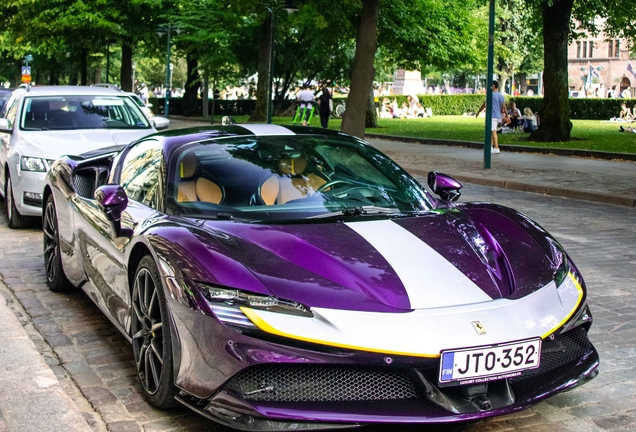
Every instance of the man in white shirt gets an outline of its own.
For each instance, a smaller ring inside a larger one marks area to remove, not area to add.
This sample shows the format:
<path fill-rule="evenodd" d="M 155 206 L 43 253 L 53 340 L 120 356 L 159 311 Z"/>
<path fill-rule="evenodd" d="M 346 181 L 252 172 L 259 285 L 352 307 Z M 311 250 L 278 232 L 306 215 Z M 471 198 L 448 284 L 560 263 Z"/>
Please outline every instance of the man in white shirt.
<path fill-rule="evenodd" d="M 308 123 L 308 119 L 311 113 L 314 100 L 314 93 L 310 90 L 308 85 L 304 85 L 301 91 L 297 95 L 298 102 L 299 100 L 302 119 L 302 125 L 307 127 Z"/>

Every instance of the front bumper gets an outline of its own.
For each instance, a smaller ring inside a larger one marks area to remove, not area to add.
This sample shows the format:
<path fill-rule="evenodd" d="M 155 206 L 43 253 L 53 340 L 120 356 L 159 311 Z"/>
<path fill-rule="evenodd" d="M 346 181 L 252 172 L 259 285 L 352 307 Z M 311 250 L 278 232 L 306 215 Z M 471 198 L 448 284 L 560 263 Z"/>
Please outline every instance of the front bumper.
<path fill-rule="evenodd" d="M 209 418 L 237 429 L 249 430 L 328 429 L 371 423 L 441 423 L 478 419 L 519 411 L 555 394 L 583 383 L 596 375 L 599 361 L 598 355 L 587 336 L 587 326 L 581 326 L 553 338 L 544 340 L 540 368 L 519 377 L 489 383 L 487 391 L 477 395 L 470 395 L 467 386 L 438 388 L 439 359 L 394 356 L 322 346 L 272 336 L 252 337 L 225 326 L 205 314 L 193 312 L 192 308 L 173 298 L 170 305 L 179 346 L 173 348 L 176 358 L 175 382 L 182 392 L 178 398 L 184 404 Z"/>
<path fill-rule="evenodd" d="M 26 216 L 42 216 L 42 209 L 43 203 L 42 198 L 43 190 L 45 185 L 46 173 L 42 172 L 24 171 L 20 170 L 16 176 L 12 176 L 13 197 L 16 208 L 21 215 Z"/>

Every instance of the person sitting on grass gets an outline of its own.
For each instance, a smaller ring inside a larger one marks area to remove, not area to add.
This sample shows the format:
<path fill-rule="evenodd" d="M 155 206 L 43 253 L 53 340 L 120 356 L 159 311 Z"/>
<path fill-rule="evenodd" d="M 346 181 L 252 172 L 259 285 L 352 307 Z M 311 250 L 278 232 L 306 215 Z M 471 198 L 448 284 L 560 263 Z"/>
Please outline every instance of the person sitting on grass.
<path fill-rule="evenodd" d="M 636 128 L 631 128 L 629 127 L 625 128 L 622 126 L 619 127 L 619 132 L 629 132 L 636 133 Z"/>
<path fill-rule="evenodd" d="M 634 119 L 634 117 L 632 113 L 630 108 L 627 107 L 625 103 L 623 103 L 622 105 L 621 103 L 620 119 L 628 121 Z"/>
<path fill-rule="evenodd" d="M 537 118 L 530 108 L 528 106 L 524 110 L 524 114 L 521 118 L 523 123 L 522 124 L 522 128 L 523 132 L 528 133 L 534 132 L 537 128 Z"/>

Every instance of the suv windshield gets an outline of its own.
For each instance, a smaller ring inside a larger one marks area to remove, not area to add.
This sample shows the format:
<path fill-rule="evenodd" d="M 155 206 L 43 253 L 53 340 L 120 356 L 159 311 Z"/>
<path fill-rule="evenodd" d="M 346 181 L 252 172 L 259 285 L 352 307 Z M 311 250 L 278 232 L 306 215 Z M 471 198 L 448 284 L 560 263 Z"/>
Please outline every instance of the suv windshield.
<path fill-rule="evenodd" d="M 425 211 L 431 209 L 431 201 L 423 187 L 393 161 L 371 147 L 353 139 L 336 137 L 296 136 L 281 136 L 245 137 L 198 143 L 185 147 L 172 156 L 168 172 L 167 211 L 171 214 L 199 217 L 252 219 L 257 220 L 290 220 L 346 216 L 393 215 Z"/>
<path fill-rule="evenodd" d="M 82 95 L 80 96 L 62 96 L 30 97 L 25 99 L 20 126 L 24 130 L 59 130 L 82 129 L 148 129 L 150 125 L 135 103 L 127 96 L 98 96 Z"/>

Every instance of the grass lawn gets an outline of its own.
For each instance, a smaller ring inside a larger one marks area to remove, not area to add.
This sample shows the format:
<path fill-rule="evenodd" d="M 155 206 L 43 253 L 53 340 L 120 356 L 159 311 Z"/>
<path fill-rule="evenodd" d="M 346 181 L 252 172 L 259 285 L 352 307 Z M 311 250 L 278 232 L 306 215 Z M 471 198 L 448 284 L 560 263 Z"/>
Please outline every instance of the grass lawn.
<path fill-rule="evenodd" d="M 636 127 L 636 123 L 631 124 L 612 122 L 601 122 L 597 120 L 573 120 L 572 140 L 568 142 L 559 142 L 543 143 L 526 141 L 529 134 L 499 134 L 499 143 L 549 148 L 562 148 L 603 151 L 622 153 L 636 153 L 636 133 L 622 133 L 618 131 L 619 125 Z M 463 116 L 435 116 L 427 119 L 379 119 L 379 129 L 366 129 L 367 133 L 414 137 L 472 141 L 483 142 L 485 119 Z M 284 125 L 292 125 L 292 117 L 274 117 L 274 123 Z M 329 124 L 330 129 L 340 130 L 341 119 L 330 119 Z M 312 121 L 312 126 L 320 126 L 320 118 L 314 117 Z M 235 117 L 238 122 L 247 121 L 247 116 Z"/>

